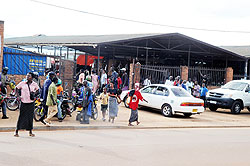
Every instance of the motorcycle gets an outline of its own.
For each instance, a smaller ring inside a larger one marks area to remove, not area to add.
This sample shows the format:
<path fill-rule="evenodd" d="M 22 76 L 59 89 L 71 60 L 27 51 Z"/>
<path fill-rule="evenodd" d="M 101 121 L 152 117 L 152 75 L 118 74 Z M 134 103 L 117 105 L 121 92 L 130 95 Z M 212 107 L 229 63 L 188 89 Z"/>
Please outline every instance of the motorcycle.
<path fill-rule="evenodd" d="M 63 117 L 57 118 L 60 120 L 64 120 L 67 115 L 69 115 L 71 118 L 71 113 L 73 112 L 69 105 L 68 96 L 68 94 L 65 90 L 64 93 L 61 106 L 62 116 Z M 38 122 L 41 116 L 43 116 L 45 111 L 44 106 L 44 104 L 42 100 L 41 99 L 37 99 L 35 102 L 34 119 L 34 120 Z M 57 114 L 53 117 L 58 117 L 58 114 Z"/>
<path fill-rule="evenodd" d="M 97 100 L 98 101 L 96 96 L 97 95 L 93 94 L 93 100 L 91 112 L 91 116 L 90 118 L 94 120 L 96 120 L 98 117 Z M 82 115 L 81 114 L 83 108 L 82 103 L 82 99 L 79 99 L 78 97 L 80 96 L 77 96 L 77 100 L 75 107 L 75 111 L 76 109 L 78 113 L 77 112 L 76 119 L 78 121 L 80 121 Z"/>
<path fill-rule="evenodd" d="M 9 109 L 11 111 L 15 111 L 20 108 L 20 104 L 21 104 L 20 100 L 16 97 L 16 92 L 15 87 L 16 89 L 15 83 L 14 81 L 10 81 L 9 86 L 10 87 L 12 91 L 11 90 L 10 96 L 5 97 L 5 100 L 7 109 Z M 6 91 L 7 93 L 7 89 L 6 87 Z"/>

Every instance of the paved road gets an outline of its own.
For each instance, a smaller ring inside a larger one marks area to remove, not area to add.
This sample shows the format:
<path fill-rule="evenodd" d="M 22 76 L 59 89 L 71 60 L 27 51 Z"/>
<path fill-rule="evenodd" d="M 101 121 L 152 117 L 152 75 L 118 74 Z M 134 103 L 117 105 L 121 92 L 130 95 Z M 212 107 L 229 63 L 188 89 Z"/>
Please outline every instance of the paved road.
<path fill-rule="evenodd" d="M 28 137 L 26 132 L 20 132 L 21 137 L 17 138 L 13 137 L 13 133 L 0 133 L 0 166 L 14 166 L 18 165 L 22 166 L 26 165 L 46 166 L 50 165 L 57 166 L 92 165 L 101 166 L 111 166 L 136 165 L 140 166 L 144 165 L 157 166 L 161 165 L 182 166 L 205 166 L 221 166 L 225 165 L 230 166 L 249 166 L 250 162 L 250 128 L 233 128 L 231 129 L 176 129 L 154 130 L 133 129 L 115 130 L 91 130 L 69 131 L 44 131 L 36 132 L 36 137 L 32 138 Z"/>
<path fill-rule="evenodd" d="M 242 126 L 250 126 L 250 113 L 247 109 L 243 110 L 241 114 L 237 115 L 231 114 L 229 109 L 220 109 L 216 112 L 212 112 L 208 109 L 203 113 L 199 115 L 195 115 L 190 118 L 186 118 L 181 114 L 177 115 L 173 117 L 169 118 L 162 116 L 160 112 L 149 108 L 143 108 L 139 110 L 139 119 L 141 122 L 140 127 L 198 127 L 196 126 L 203 127 L 208 126 L 210 127 L 215 126 L 213 127 L 235 126 L 235 127 Z M 115 125 L 101 120 L 101 112 L 99 106 L 99 118 L 95 121 L 91 120 L 89 125 L 82 125 L 77 121 L 75 120 L 76 112 L 74 112 L 72 117 L 68 117 L 61 123 L 58 122 L 57 118 L 53 118 L 53 126 L 78 126 L 82 127 L 89 126 L 95 126 L 99 127 L 106 126 L 111 127 L 117 126 L 122 127 L 127 126 L 130 115 L 130 110 L 126 108 L 121 104 L 119 108 L 118 116 L 115 121 Z M 11 118 L 6 120 L 0 118 L 0 129 L 6 127 L 12 127 L 13 131 L 16 126 L 19 111 L 13 111 L 15 112 L 8 111 L 8 116 Z M 34 122 L 34 127 L 38 127 L 45 126 L 41 122 Z"/>

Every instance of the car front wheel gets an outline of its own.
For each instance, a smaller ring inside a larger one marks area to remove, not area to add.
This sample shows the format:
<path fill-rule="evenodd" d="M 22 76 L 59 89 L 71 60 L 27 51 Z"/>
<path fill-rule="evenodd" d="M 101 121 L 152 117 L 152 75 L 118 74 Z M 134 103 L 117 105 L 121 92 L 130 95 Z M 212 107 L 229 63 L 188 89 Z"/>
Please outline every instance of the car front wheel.
<path fill-rule="evenodd" d="M 168 104 L 164 104 L 162 107 L 161 111 L 164 116 L 169 117 L 173 116 L 172 109 L 172 107 Z"/>
<path fill-rule="evenodd" d="M 209 108 L 211 111 L 215 111 L 219 108 L 218 107 L 214 105 L 210 105 Z"/>
<path fill-rule="evenodd" d="M 242 106 L 241 108 L 241 103 L 239 101 L 235 101 L 232 106 L 231 108 L 231 112 L 234 114 L 239 114 L 241 112 Z"/>

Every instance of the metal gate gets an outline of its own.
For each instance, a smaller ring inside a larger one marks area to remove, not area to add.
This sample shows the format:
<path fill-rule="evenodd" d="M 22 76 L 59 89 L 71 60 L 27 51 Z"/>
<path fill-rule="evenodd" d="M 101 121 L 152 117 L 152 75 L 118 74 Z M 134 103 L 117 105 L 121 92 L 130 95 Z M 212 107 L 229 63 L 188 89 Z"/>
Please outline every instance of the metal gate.
<path fill-rule="evenodd" d="M 197 67 L 189 67 L 189 71 L 188 72 L 189 78 L 190 78 L 195 81 L 198 81 L 199 84 L 201 84 L 203 79 L 207 79 L 207 85 L 212 86 L 220 86 L 224 84 L 225 82 L 226 69 L 225 68 L 219 69 L 220 68 L 215 68 Z"/>
<path fill-rule="evenodd" d="M 157 66 L 141 65 L 140 74 L 140 78 L 141 82 L 145 80 L 147 77 L 150 78 L 152 84 L 164 84 L 166 80 L 169 76 L 175 76 L 173 77 L 180 76 L 181 71 L 180 67 L 174 66 L 176 67 L 168 66 Z"/>

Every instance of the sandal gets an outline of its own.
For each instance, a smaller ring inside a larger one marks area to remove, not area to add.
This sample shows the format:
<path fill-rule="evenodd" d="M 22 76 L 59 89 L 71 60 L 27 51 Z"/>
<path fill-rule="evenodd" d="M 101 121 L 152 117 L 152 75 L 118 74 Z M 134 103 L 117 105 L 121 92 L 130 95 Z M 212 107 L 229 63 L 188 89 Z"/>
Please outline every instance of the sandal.
<path fill-rule="evenodd" d="M 28 136 L 35 137 L 35 134 L 28 134 L 30 135 Z"/>
<path fill-rule="evenodd" d="M 135 126 L 133 124 L 129 123 L 128 126 Z"/>
<path fill-rule="evenodd" d="M 137 124 L 138 125 L 141 123 L 138 121 Z"/>

